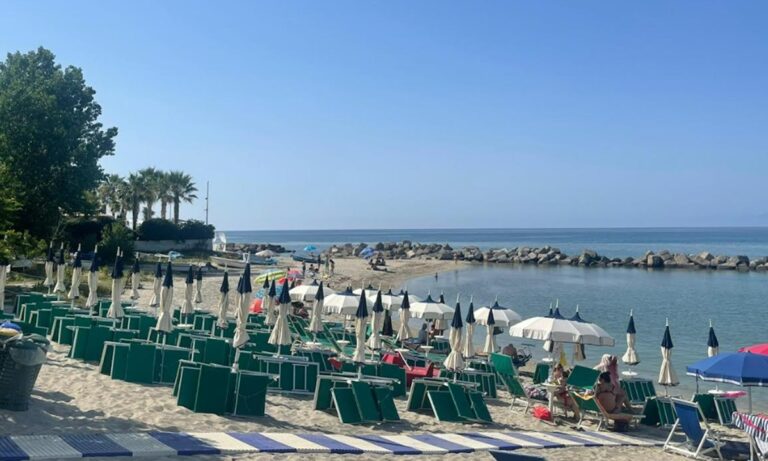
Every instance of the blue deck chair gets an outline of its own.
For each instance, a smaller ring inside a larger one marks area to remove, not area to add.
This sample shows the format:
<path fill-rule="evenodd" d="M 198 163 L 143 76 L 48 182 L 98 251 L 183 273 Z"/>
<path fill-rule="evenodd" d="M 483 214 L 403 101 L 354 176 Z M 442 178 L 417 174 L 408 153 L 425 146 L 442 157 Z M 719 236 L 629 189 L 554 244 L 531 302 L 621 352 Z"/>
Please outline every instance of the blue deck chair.
<path fill-rule="evenodd" d="M 712 459 L 706 454 L 716 454 L 719 459 L 724 460 L 720 450 L 724 444 L 720 439 L 717 433 L 710 429 L 699 405 L 693 402 L 672 398 L 672 404 L 677 415 L 677 419 L 670 432 L 662 449 L 698 459 Z M 680 443 L 673 443 L 672 440 L 678 427 L 683 431 L 686 440 Z"/>

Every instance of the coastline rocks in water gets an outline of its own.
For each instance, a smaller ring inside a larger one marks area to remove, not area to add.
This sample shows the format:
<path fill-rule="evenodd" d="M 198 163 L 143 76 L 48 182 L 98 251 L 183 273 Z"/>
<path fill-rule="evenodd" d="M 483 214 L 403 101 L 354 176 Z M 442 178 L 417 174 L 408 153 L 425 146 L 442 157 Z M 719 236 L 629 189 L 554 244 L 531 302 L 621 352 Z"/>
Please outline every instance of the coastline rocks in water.
<path fill-rule="evenodd" d="M 226 250 L 229 252 L 256 253 L 260 251 L 269 250 L 275 253 L 285 253 L 289 252 L 286 248 L 281 245 L 278 245 L 266 243 L 251 244 L 241 243 L 226 243 Z"/>

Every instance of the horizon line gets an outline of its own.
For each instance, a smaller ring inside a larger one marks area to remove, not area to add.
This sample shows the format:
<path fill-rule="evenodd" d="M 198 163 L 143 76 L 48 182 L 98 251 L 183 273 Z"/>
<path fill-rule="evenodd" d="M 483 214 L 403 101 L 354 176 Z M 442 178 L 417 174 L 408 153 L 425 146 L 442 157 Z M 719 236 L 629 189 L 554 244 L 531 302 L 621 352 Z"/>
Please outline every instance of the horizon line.
<path fill-rule="evenodd" d="M 423 228 L 351 228 L 341 229 L 337 228 L 293 229 L 238 229 L 216 230 L 216 232 L 314 232 L 318 231 L 331 232 L 378 231 L 476 231 L 499 230 L 704 230 L 749 229 L 753 229 L 757 230 L 762 229 L 768 230 L 768 226 L 761 226 L 637 226 L 615 227 L 485 227 L 471 228 L 457 227 L 453 228 L 449 227 Z"/>

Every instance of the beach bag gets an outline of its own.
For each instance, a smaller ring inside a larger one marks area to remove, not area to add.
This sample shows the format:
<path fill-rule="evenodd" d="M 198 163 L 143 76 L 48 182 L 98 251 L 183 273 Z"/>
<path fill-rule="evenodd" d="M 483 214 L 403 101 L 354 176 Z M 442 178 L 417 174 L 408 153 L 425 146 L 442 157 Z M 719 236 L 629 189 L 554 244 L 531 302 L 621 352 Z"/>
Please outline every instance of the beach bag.
<path fill-rule="evenodd" d="M 535 418 L 545 421 L 552 421 L 552 416 L 551 411 L 547 407 L 541 406 L 536 406 L 532 409 L 532 413 Z"/>

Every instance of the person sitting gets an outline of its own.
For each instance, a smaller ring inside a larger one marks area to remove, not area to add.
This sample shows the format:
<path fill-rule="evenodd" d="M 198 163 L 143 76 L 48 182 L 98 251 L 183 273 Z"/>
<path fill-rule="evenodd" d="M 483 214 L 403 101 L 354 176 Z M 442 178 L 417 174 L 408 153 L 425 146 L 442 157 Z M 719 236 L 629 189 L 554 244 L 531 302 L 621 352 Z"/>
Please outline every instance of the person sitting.
<path fill-rule="evenodd" d="M 508 344 L 502 349 L 502 353 L 514 359 L 516 358 L 518 354 L 517 350 L 511 342 L 510 344 Z"/>
<path fill-rule="evenodd" d="M 428 324 L 424 323 L 418 333 L 417 339 L 419 345 L 427 345 L 429 341 L 429 334 L 427 330 L 427 325 Z"/>
<path fill-rule="evenodd" d="M 600 363 L 593 368 L 600 371 L 604 374 L 607 374 L 609 378 L 609 383 L 612 391 L 618 404 L 618 411 L 621 411 L 622 407 L 627 409 L 630 412 L 632 412 L 631 404 L 622 387 L 620 386 L 618 370 L 618 360 L 616 356 L 611 354 L 604 354 L 601 359 Z M 607 411 L 611 412 L 607 407 L 606 408 Z M 599 387 L 600 380 L 598 380 L 598 385 Z"/>
<path fill-rule="evenodd" d="M 633 412 L 632 408 L 622 389 L 612 383 L 611 377 L 611 373 L 606 371 L 600 374 L 594 389 L 595 397 L 603 408 L 608 413 L 621 413 L 624 408 L 626 412 L 631 413 Z"/>
<path fill-rule="evenodd" d="M 552 392 L 556 400 L 560 402 L 566 411 L 566 417 L 569 409 L 574 412 L 574 418 L 580 418 L 580 410 L 577 403 L 571 396 L 567 388 L 567 379 L 570 373 L 564 369 L 562 365 L 558 363 L 554 368 L 552 373 L 551 382 L 555 387 L 555 388 Z"/>

